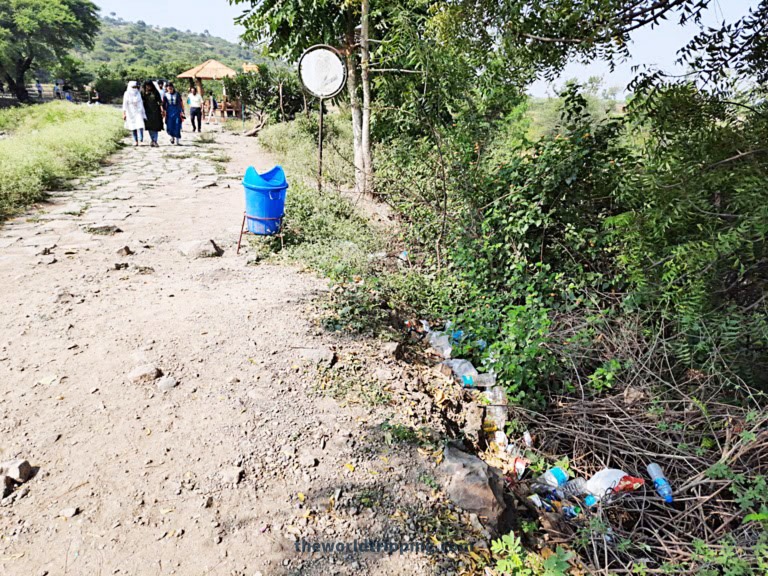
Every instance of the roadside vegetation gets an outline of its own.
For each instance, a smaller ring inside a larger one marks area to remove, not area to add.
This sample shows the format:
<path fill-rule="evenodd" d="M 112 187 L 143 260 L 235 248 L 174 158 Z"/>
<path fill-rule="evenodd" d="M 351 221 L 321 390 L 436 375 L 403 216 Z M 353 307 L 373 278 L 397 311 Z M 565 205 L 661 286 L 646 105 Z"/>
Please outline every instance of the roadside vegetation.
<path fill-rule="evenodd" d="M 375 171 L 369 192 L 390 206 L 399 226 L 397 235 L 386 239 L 381 260 L 363 242 L 358 253 L 370 258 L 349 259 L 338 279 L 356 287 L 334 290 L 339 310 L 355 310 L 354 322 L 338 322 L 345 329 L 373 330 L 393 319 L 428 319 L 434 327 L 450 323 L 455 357 L 471 360 L 480 372 L 493 372 L 510 401 L 506 434 L 511 441 L 529 429 L 539 444 L 525 453 L 536 473 L 558 462 L 573 475 L 588 477 L 605 465 L 641 475 L 649 461 L 660 463 L 679 498 L 674 506 L 660 506 L 651 489 L 552 525 L 534 510 L 521 515 L 512 533 L 493 547 L 496 574 L 567 574 L 571 569 L 607 573 L 762 574 L 768 564 L 767 432 L 768 348 L 768 188 L 766 52 L 758 40 L 768 12 L 765 1 L 726 31 L 705 30 L 679 53 L 691 72 L 682 80 L 651 71 L 637 76 L 627 102 L 617 102 L 614 92 L 601 93 L 595 83 L 565 85 L 556 99 L 536 100 L 525 97 L 525 88 L 537 74 L 557 74 L 573 56 L 618 60 L 629 51 L 629 31 L 674 14 L 692 22 L 708 2 L 639 2 L 643 10 L 620 12 L 612 2 L 594 2 L 582 13 L 575 2 L 548 0 L 532 10 L 527 2 L 429 4 L 407 2 L 346 9 L 340 20 L 326 21 L 305 1 L 300 12 L 330 38 L 362 21 L 361 52 L 349 58 L 373 113 L 370 127 Z M 310 179 L 316 134 L 296 122 L 264 131 L 262 142 Z M 295 12 L 252 9 L 250 34 L 287 53 L 294 48 Z M 323 200 L 310 187 L 294 197 L 293 214 L 324 218 Z M 294 237 L 293 253 L 311 261 L 314 229 L 337 235 L 339 228 L 314 226 Z M 387 69 L 367 80 L 359 63 L 371 48 L 373 65 Z M 352 169 L 336 184 L 360 190 Z M 554 540 L 567 545 L 547 557 L 539 554 Z M 349 123 L 357 127 L 356 96 L 351 94 Z M 352 138 L 346 156 L 350 165 L 358 144 Z M 370 48 L 364 34 L 375 29 L 376 45 Z M 545 41 L 555 34 L 578 42 Z"/>
<path fill-rule="evenodd" d="M 48 104 L 17 108 L 0 111 L 0 129 L 7 132 L 6 137 L 0 139 L 0 220 L 5 218 L 34 203 L 44 199 L 46 192 L 66 185 L 67 180 L 77 177 L 98 166 L 102 160 L 120 147 L 124 132 L 122 120 L 118 111 L 112 108 L 76 106 L 65 102 L 53 102 Z"/>

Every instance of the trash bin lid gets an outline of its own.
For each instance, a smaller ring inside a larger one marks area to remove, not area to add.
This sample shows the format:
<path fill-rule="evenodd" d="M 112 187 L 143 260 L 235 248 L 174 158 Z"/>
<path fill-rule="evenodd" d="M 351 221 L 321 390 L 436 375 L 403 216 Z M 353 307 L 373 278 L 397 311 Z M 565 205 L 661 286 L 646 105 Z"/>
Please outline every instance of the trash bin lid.
<path fill-rule="evenodd" d="M 251 188 L 285 188 L 288 186 L 284 171 L 281 166 L 278 165 L 268 171 L 260 174 L 252 166 L 247 169 L 243 181 L 244 185 Z"/>

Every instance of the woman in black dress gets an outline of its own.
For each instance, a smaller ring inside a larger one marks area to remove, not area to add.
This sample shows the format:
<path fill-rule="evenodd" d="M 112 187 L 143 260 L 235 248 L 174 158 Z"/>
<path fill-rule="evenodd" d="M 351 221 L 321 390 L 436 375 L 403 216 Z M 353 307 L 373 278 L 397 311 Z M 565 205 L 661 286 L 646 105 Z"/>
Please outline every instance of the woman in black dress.
<path fill-rule="evenodd" d="M 142 98 L 146 114 L 145 127 L 150 134 L 151 142 L 151 147 L 158 147 L 158 133 L 163 130 L 163 114 L 161 98 L 159 93 L 153 82 L 149 81 L 144 81 L 142 89 Z"/>

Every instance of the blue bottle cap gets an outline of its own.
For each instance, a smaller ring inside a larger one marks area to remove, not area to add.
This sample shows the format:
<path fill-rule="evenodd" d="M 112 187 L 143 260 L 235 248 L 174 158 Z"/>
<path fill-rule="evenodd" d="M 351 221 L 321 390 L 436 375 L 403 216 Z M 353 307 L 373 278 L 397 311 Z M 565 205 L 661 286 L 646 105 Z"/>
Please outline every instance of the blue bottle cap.
<path fill-rule="evenodd" d="M 596 506 L 597 502 L 596 498 L 592 495 L 590 494 L 585 497 L 584 502 L 588 507 Z"/>

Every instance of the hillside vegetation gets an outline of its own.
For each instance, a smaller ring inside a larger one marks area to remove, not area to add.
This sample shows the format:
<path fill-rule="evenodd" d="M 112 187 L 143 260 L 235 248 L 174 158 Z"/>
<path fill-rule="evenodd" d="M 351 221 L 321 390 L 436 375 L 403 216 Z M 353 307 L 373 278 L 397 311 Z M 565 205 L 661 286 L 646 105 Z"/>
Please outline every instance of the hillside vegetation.
<path fill-rule="evenodd" d="M 141 22 L 127 22 L 119 18 L 103 17 L 101 21 L 101 28 L 95 41 L 94 50 L 75 52 L 75 56 L 84 63 L 86 70 L 95 74 L 103 66 L 108 66 L 112 69 L 127 68 L 161 68 L 173 63 L 186 63 L 191 67 L 210 58 L 214 58 L 234 68 L 239 68 L 243 62 L 252 61 L 255 55 L 252 51 L 239 45 L 211 35 L 206 31 L 202 33 L 178 30 L 174 28 L 152 26 Z"/>

